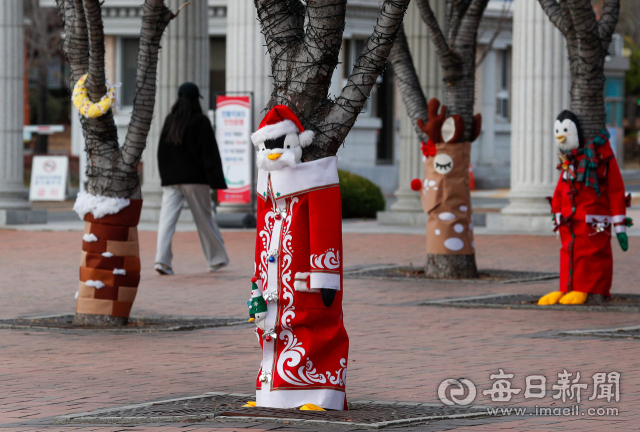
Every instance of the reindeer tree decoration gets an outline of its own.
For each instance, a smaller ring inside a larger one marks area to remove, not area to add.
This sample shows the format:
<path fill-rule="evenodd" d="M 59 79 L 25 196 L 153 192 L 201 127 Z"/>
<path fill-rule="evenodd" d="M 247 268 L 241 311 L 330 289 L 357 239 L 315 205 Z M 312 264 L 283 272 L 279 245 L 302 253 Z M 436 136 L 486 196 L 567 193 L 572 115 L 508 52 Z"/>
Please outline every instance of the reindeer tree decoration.
<path fill-rule="evenodd" d="M 471 143 L 480 134 L 481 116 L 473 114 L 475 91 L 476 47 L 478 27 L 489 0 L 446 0 L 446 26 L 439 23 L 428 0 L 415 0 L 434 43 L 443 72 L 444 88 L 444 104 L 442 112 L 438 115 L 439 101 L 432 99 L 428 104 L 419 82 L 404 32 L 402 28 L 390 56 L 398 84 L 409 115 L 414 122 L 417 134 L 427 144 L 423 145 L 426 178 L 422 181 L 417 179 L 412 182 L 412 189 L 421 191 L 424 210 L 428 213 L 427 232 L 427 253 L 426 272 L 428 276 L 438 278 L 472 278 L 477 276 L 471 219 L 469 164 Z"/>
<path fill-rule="evenodd" d="M 74 324 L 126 324 L 140 278 L 140 266 L 137 227 L 142 203 L 138 167 L 150 127 L 155 101 L 158 56 L 162 36 L 167 24 L 178 15 L 167 8 L 163 0 L 144 0 L 136 80 L 136 90 L 131 119 L 124 144 L 121 148 L 117 139 L 117 131 L 111 106 L 114 96 L 113 88 L 108 88 L 105 73 L 105 49 L 101 6 L 103 2 L 99 0 L 56 0 L 58 11 L 63 21 L 64 39 L 63 48 L 71 67 L 71 81 L 74 86 L 73 102 L 82 115 L 81 122 L 87 156 L 87 193 L 80 193 L 74 208 L 86 222 L 83 240 L 80 279 Z"/>

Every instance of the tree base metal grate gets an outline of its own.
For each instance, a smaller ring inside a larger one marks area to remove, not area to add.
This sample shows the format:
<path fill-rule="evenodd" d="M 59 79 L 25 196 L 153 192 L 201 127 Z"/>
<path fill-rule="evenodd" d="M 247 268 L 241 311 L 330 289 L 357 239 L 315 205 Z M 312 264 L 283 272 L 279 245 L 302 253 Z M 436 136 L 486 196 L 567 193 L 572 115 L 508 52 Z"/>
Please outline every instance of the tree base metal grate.
<path fill-rule="evenodd" d="M 243 318 L 194 317 L 130 317 L 126 326 L 85 326 L 73 324 L 74 315 L 54 315 L 38 317 L 7 319 L 0 320 L 0 329 L 39 330 L 87 330 L 107 332 L 135 332 L 139 333 L 146 332 L 189 331 L 199 329 L 247 324 L 247 319 Z"/>
<path fill-rule="evenodd" d="M 329 427 L 348 427 L 352 429 L 381 429 L 419 425 L 439 420 L 487 417 L 486 407 L 450 407 L 434 404 L 381 402 L 375 401 L 359 401 L 349 402 L 349 411 L 302 411 L 298 409 L 283 409 L 252 407 L 243 407 L 246 402 L 255 400 L 255 395 L 212 392 L 204 395 L 118 407 L 56 417 L 54 421 L 58 424 L 134 424 L 149 423 L 221 421 L 275 423 L 279 423 Z"/>
<path fill-rule="evenodd" d="M 344 273 L 344 277 L 349 278 L 364 279 L 417 280 L 439 282 L 472 283 L 493 283 L 506 284 L 530 282 L 550 280 L 559 278 L 559 274 L 555 273 L 490 269 L 479 270 L 479 278 L 469 279 L 439 279 L 427 277 L 423 267 L 402 266 L 394 265 L 384 265 L 380 266 L 367 266 L 345 269 Z"/>
<path fill-rule="evenodd" d="M 558 333 L 561 336 L 574 336 L 581 337 L 604 338 L 640 340 L 640 326 L 633 326 L 629 327 L 613 328 L 603 329 L 581 330 L 562 331 Z"/>
<path fill-rule="evenodd" d="M 523 309 L 549 310 L 564 311 L 583 311 L 622 312 L 640 312 L 640 295 L 634 294 L 614 294 L 609 298 L 605 299 L 600 296 L 589 297 L 585 304 L 577 305 L 564 305 L 560 304 L 543 306 L 538 305 L 537 303 L 541 295 L 522 294 L 488 294 L 490 295 L 432 300 L 420 302 L 419 305 L 426 306 L 456 307 L 467 308 Z"/>

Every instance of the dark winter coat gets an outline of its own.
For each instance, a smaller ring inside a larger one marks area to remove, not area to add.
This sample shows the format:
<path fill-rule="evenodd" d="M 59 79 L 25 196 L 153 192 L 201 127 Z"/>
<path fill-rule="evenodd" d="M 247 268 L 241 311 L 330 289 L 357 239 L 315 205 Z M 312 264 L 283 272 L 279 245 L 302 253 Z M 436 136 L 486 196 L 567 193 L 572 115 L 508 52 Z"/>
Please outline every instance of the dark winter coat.
<path fill-rule="evenodd" d="M 203 114 L 196 114 L 190 119 L 181 144 L 177 145 L 167 141 L 168 134 L 172 120 L 171 114 L 166 118 L 161 135 L 158 148 L 158 161 L 162 187 L 179 184 L 207 184 L 213 189 L 227 189 L 220 156 L 213 129 L 207 116 Z"/>

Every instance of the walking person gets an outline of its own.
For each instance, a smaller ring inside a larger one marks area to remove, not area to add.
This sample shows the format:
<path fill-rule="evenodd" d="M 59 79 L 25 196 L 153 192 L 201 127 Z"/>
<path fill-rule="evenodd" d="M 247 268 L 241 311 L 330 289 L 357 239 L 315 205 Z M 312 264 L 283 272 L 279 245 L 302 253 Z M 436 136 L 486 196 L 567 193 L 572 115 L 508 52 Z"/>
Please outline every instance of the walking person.
<path fill-rule="evenodd" d="M 213 217 L 210 189 L 226 189 L 221 160 L 211 123 L 207 116 L 203 114 L 199 99 L 201 98 L 198 87 L 192 83 L 183 83 L 178 90 L 178 98 L 164 122 L 158 148 L 158 162 L 163 193 L 157 240 L 157 250 L 154 267 L 157 272 L 163 275 L 172 275 L 172 239 L 185 199 L 191 210 L 197 229 L 202 248 L 210 271 L 213 272 L 227 265 L 229 260 L 221 233 Z"/>

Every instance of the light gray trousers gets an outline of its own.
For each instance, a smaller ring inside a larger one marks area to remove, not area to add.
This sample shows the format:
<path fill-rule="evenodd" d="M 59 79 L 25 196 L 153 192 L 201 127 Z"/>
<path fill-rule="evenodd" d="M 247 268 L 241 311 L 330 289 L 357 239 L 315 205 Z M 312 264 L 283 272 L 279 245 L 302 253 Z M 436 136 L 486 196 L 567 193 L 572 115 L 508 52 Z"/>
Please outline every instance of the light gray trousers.
<path fill-rule="evenodd" d="M 205 258 L 209 267 L 229 261 L 222 236 L 218 227 L 213 218 L 211 195 L 209 186 L 204 184 L 182 184 L 162 187 L 163 193 L 157 240 L 157 251 L 155 261 L 171 267 L 173 255 L 171 245 L 176 226 L 185 200 L 186 200 L 191 211 L 194 219 Z"/>

